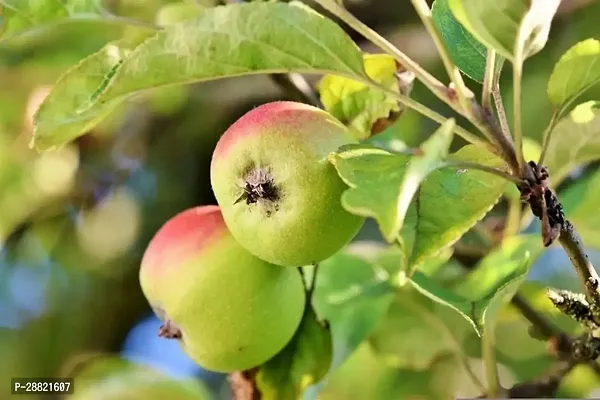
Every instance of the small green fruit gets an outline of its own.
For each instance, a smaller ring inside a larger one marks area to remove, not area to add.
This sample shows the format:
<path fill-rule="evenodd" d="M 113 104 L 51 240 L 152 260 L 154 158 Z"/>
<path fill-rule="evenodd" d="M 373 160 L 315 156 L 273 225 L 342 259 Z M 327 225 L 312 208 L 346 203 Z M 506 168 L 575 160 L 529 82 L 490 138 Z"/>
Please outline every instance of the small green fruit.
<path fill-rule="evenodd" d="M 201 366 L 207 369 L 220 372 L 230 372 L 252 368 L 265 362 L 279 352 L 290 341 L 299 325 L 304 311 L 305 297 L 303 281 L 298 271 L 270 264 L 252 255 L 239 245 L 227 229 L 218 206 L 205 206 L 189 209 L 173 217 L 159 230 L 151 241 L 144 255 L 140 272 L 140 281 L 143 292 L 158 316 L 165 321 L 159 333 L 163 337 L 180 339 L 185 352 Z"/>
<path fill-rule="evenodd" d="M 296 102 L 272 102 L 258 107 L 244 115 L 229 128 L 220 139 L 213 154 L 211 169 L 211 184 L 229 230 L 242 246 L 260 258 L 275 264 L 287 266 L 301 266 L 319 262 L 331 256 L 354 238 L 363 223 L 364 219 L 349 213 L 343 209 L 340 199 L 347 187 L 337 174 L 334 167 L 328 162 L 328 155 L 343 145 L 355 142 L 346 127 L 327 113 L 315 107 Z"/>

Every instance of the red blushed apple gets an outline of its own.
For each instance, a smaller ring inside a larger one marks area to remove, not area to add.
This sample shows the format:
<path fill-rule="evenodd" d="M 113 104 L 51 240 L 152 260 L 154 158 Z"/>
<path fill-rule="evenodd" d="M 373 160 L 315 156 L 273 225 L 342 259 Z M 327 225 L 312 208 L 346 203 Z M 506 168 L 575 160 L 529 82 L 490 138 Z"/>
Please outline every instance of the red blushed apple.
<path fill-rule="evenodd" d="M 173 217 L 159 230 L 151 241 L 144 255 L 140 272 L 140 280 L 143 293 L 157 314 L 164 322 L 159 335 L 180 340 L 185 352 L 201 366 L 209 370 L 227 372 L 249 369 L 263 363 L 279 352 L 290 341 L 301 321 L 305 304 L 305 293 L 302 279 L 298 271 L 270 264 L 254 256 L 241 247 L 228 231 L 218 206 L 203 206 L 189 209 Z"/>
<path fill-rule="evenodd" d="M 330 257 L 354 238 L 363 223 L 364 219 L 349 213 L 342 207 L 340 199 L 347 187 L 328 160 L 329 155 L 343 145 L 355 142 L 347 128 L 329 114 L 315 107 L 295 102 L 272 102 L 255 108 L 240 118 L 223 135 L 214 150 L 211 167 L 211 184 L 229 230 L 242 246 L 258 257 L 272 263 L 285 266 L 300 266 L 316 263 Z"/>

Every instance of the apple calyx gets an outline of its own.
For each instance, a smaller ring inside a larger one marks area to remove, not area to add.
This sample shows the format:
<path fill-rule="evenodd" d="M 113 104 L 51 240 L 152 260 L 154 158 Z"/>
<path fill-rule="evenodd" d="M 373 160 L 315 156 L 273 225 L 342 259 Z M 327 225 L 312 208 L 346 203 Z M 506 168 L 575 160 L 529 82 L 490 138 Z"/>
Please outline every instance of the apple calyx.
<path fill-rule="evenodd" d="M 165 311 L 161 307 L 153 306 L 153 310 L 155 313 L 163 322 L 158 331 L 158 336 L 163 338 L 170 339 L 182 339 L 182 332 L 178 325 L 171 320 L 167 315 Z"/>
<path fill-rule="evenodd" d="M 235 204 L 241 201 L 245 201 L 247 205 L 259 203 L 263 203 L 268 206 L 274 205 L 279 199 L 279 191 L 271 174 L 266 170 L 262 168 L 252 168 L 247 174 L 242 187 L 243 192 L 240 197 L 236 200 Z"/>
<path fill-rule="evenodd" d="M 182 339 L 182 332 L 180 328 L 171 320 L 167 319 L 163 325 L 159 329 L 158 336 L 168 339 Z"/>

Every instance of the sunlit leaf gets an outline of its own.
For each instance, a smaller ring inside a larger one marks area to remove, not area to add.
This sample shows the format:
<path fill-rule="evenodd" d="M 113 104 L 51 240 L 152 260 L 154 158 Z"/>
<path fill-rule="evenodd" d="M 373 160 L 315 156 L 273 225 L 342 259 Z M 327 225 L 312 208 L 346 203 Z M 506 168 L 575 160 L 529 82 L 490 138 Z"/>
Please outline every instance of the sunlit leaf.
<path fill-rule="evenodd" d="M 411 156 L 404 154 L 395 154 L 376 147 L 364 144 L 343 147 L 340 152 L 334 155 L 331 159 L 340 176 L 351 188 L 343 194 L 342 203 L 349 211 L 363 216 L 372 217 L 376 219 L 385 237 L 393 237 L 398 226 L 397 205 L 407 163 L 409 162 Z"/>
<path fill-rule="evenodd" d="M 521 63 L 527 58 L 539 52 L 546 44 L 552 20 L 557 10 L 560 0 L 500 0 L 492 1 L 470 0 L 449 0 L 450 9 L 461 24 L 480 41 L 496 51 L 508 60 Z"/>
<path fill-rule="evenodd" d="M 394 288 L 388 283 L 389 275 L 386 270 L 358 256 L 340 253 L 320 264 L 316 281 L 316 286 L 313 296 L 313 306 L 320 321 L 328 321 L 333 339 L 333 356 L 328 375 L 318 385 L 314 385 L 308 389 L 308 398 L 315 398 L 326 383 L 327 377 L 332 374 L 361 343 L 372 333 L 386 313 L 394 297 Z"/>
<path fill-rule="evenodd" d="M 527 275 L 535 247 L 542 248 L 538 235 L 520 237 L 512 237 L 508 239 L 497 249 L 484 258 L 479 265 L 475 267 L 473 272 L 451 290 L 440 286 L 439 284 L 423 274 L 417 273 L 411 278 L 412 285 L 423 294 L 433 300 L 454 310 L 470 322 L 478 334 L 482 334 L 484 329 L 493 329 L 496 317 L 501 307 L 509 301 L 525 279 Z M 529 248 L 534 249 L 530 254 Z"/>
<path fill-rule="evenodd" d="M 532 261 L 540 255 L 544 247 L 538 235 L 526 235 L 507 238 L 500 247 L 487 255 L 464 280 L 453 288 L 456 292 L 474 302 L 474 314 L 477 325 L 493 331 L 500 308 L 510 301 L 527 276 Z"/>
<path fill-rule="evenodd" d="M 0 40 L 4 40 L 23 33 L 50 25 L 64 22 L 70 19 L 96 19 L 100 20 L 103 11 L 100 0 L 0 0 Z"/>
<path fill-rule="evenodd" d="M 531 234 L 512 237 L 505 240 L 500 248 L 495 251 L 490 253 L 459 283 L 453 287 L 454 291 L 469 299 L 477 299 L 484 298 L 496 288 L 498 287 L 498 283 L 509 279 L 522 265 L 524 259 L 528 253 L 531 262 L 539 256 L 544 249 L 542 242 L 538 234 Z"/>
<path fill-rule="evenodd" d="M 454 120 L 447 120 L 422 146 L 422 152 L 411 157 L 401 154 L 394 154 L 365 145 L 357 145 L 346 147 L 332 157 L 332 162 L 336 167 L 341 177 L 351 188 L 345 192 L 342 198 L 342 203 L 347 210 L 360 215 L 377 218 L 384 236 L 389 242 L 393 241 L 402 227 L 407 210 L 415 193 L 424 178 L 440 165 L 447 154 L 452 138 L 452 130 L 454 126 Z"/>
<path fill-rule="evenodd" d="M 63 145 L 87 132 L 114 110 L 119 102 L 111 102 L 79 114 L 76 111 L 80 105 L 88 101 L 90 94 L 103 89 L 113 76 L 124 60 L 135 47 L 149 36 L 141 34 L 134 37 L 122 39 L 105 45 L 102 49 L 84 59 L 64 73 L 58 80 L 35 114 L 34 119 L 35 128 L 32 142 L 38 150 L 52 149 Z"/>
<path fill-rule="evenodd" d="M 160 8 L 155 17 L 156 24 L 163 27 L 187 21 L 198 17 L 203 12 L 204 8 L 196 2 L 180 2 L 178 3 L 169 3 Z"/>
<path fill-rule="evenodd" d="M 477 170 L 452 167 L 444 167 L 433 172 L 424 180 L 408 210 L 402 233 L 402 240 L 410 265 L 419 265 L 460 239 L 467 231 L 487 214 L 496 203 L 508 185 L 507 181 L 497 176 Z M 459 162 L 473 162 L 506 170 L 505 164 L 502 160 L 477 146 L 469 145 L 450 155 L 449 160 Z"/>
<path fill-rule="evenodd" d="M 272 3 L 256 2 L 216 7 L 203 12 L 200 17 L 188 22 L 169 26 L 139 46 L 124 59 L 121 52 L 108 59 L 105 54 L 101 56 L 100 66 L 95 65 L 94 60 L 88 60 L 86 69 L 101 71 L 101 78 L 95 80 L 96 86 L 89 84 L 85 89 L 61 96 L 65 105 L 60 108 L 71 112 L 64 112 L 57 119 L 51 112 L 36 120 L 38 126 L 46 124 L 53 129 L 42 134 L 36 129 L 34 144 L 37 149 L 46 149 L 73 139 L 73 135 L 80 135 L 93 126 L 113 108 L 130 96 L 141 91 L 167 85 L 182 84 L 252 74 L 286 72 L 292 71 L 321 74 L 336 74 L 366 79 L 360 50 L 337 24 L 299 3 Z M 76 82 L 89 79 L 87 73 L 75 69 L 61 77 L 62 85 L 76 87 Z M 65 131 L 72 133 L 67 137 Z"/>
<path fill-rule="evenodd" d="M 326 110 L 352 129 L 352 131 L 358 139 L 364 139 L 376 133 L 380 122 L 386 120 L 392 116 L 397 117 L 402 110 L 396 99 L 385 92 L 348 78 L 332 75 L 327 75 L 319 82 L 318 87 L 320 98 Z M 408 73 L 390 56 L 382 54 L 365 54 L 364 59 L 365 70 L 368 76 L 388 89 L 398 93 L 409 94 L 414 80 L 414 75 Z M 398 77 L 398 73 L 402 73 L 403 80 Z"/>
<path fill-rule="evenodd" d="M 600 41 L 595 39 L 588 39 L 578 43 L 569 49 L 560 59 L 555 66 L 548 84 L 548 96 L 555 107 L 562 109 L 570 104 L 585 91 L 600 82 Z"/>
<path fill-rule="evenodd" d="M 600 159 L 600 102 L 590 101 L 579 105 L 573 109 L 571 113 L 559 122 L 552 133 L 544 163 L 548 167 L 552 185 L 556 186 L 563 180 L 576 168 L 584 164 Z"/>
<path fill-rule="evenodd" d="M 425 275 L 418 271 L 410 278 L 410 282 L 415 289 L 423 295 L 434 301 L 455 311 L 469 322 L 476 332 L 480 333 L 483 325 L 475 312 L 475 303 L 442 286 L 432 278 Z"/>
<path fill-rule="evenodd" d="M 408 164 L 400 191 L 397 207 L 397 219 L 396 231 L 402 228 L 409 207 L 423 180 L 431 173 L 441 166 L 443 161 L 447 158 L 453 135 L 453 131 L 455 124 L 455 120 L 451 119 L 445 122 L 433 135 L 422 144 L 420 148 L 424 155 L 416 154 L 410 159 Z"/>
<path fill-rule="evenodd" d="M 313 310 L 309 308 L 305 313 L 301 324 L 290 343 L 278 354 L 261 366 L 256 378 L 258 387 L 261 394 L 261 399 L 270 400 L 297 400 L 307 387 L 321 380 L 327 372 L 331 363 L 332 351 L 331 334 L 317 319 Z"/>
<path fill-rule="evenodd" d="M 365 76 L 361 53 L 358 48 L 338 25 L 299 2 L 283 3 L 258 3 L 234 4 L 206 10 L 200 17 L 187 23 L 170 26 L 142 45 L 125 61 L 107 90 L 97 97 L 101 103 L 142 90 L 163 85 L 177 84 L 258 73 L 295 71 L 313 73 L 339 73 L 360 78 Z"/>
<path fill-rule="evenodd" d="M 347 210 L 356 214 L 376 219 L 383 234 L 388 240 L 393 239 L 401 227 L 401 240 L 410 265 L 418 265 L 454 243 L 490 210 L 509 183 L 501 178 L 482 171 L 462 169 L 454 167 L 443 167 L 430 173 L 422 182 L 408 208 L 402 226 L 403 210 L 400 206 L 400 198 L 405 187 L 410 196 L 423 175 L 408 186 L 404 183 L 407 178 L 406 171 L 411 162 L 411 156 L 404 154 L 390 152 L 364 144 L 348 146 L 331 158 L 341 178 L 351 187 L 342 197 L 342 203 Z M 467 146 L 447 157 L 450 161 L 474 162 L 498 168 L 505 168 L 502 160 L 481 148 L 473 146 Z M 413 157 L 414 160 L 423 160 L 426 166 L 435 165 L 425 158 Z M 428 146 L 437 142 L 443 135 L 425 144 Z"/>

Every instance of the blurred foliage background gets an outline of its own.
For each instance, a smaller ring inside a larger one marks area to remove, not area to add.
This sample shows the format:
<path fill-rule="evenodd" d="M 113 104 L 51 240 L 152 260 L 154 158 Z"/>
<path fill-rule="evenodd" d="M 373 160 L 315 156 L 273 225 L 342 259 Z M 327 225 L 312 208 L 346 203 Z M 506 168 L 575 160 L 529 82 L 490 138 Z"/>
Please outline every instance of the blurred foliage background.
<path fill-rule="evenodd" d="M 0 43 L 0 379 L 0 399 L 10 398 L 9 377 L 78 375 L 77 399 L 229 398 L 229 389 L 224 376 L 201 370 L 181 352 L 177 344 L 157 337 L 159 324 L 142 295 L 138 281 L 138 268 L 146 244 L 163 222 L 186 207 L 214 203 L 208 174 L 212 150 L 222 132 L 237 118 L 256 105 L 279 99 L 295 99 L 267 76 L 253 76 L 182 87 L 171 87 L 141 94 L 86 135 L 58 152 L 39 154 L 29 149 L 33 112 L 61 73 L 111 40 L 136 27 L 95 22 L 77 21 L 52 26 Z M 369 341 L 335 374 L 322 397 L 329 399 L 442 399 L 450 381 L 460 394 L 478 394 L 455 369 L 451 360 L 441 357 L 418 369 L 381 354 Z M 569 46 L 588 37 L 600 38 L 600 1 L 565 0 L 555 21 L 547 47 L 527 63 L 523 82 L 524 132 L 538 142 L 552 111 L 544 90 L 553 65 Z M 346 3 L 350 10 L 445 82 L 444 72 L 433 45 L 408 1 L 354 0 Z M 529 337 L 525 320 L 508 307 L 497 331 L 503 384 L 533 378 L 547 370 L 549 358 L 544 344 Z M 560 248 L 551 248 L 535 263 L 529 278 L 539 286 L 578 287 L 567 258 Z M 436 128 L 436 124 L 409 110 L 375 141 L 401 140 L 416 146 Z M 105 6 L 117 15 L 154 22 L 169 0 L 105 0 Z M 571 373 L 560 388 L 563 396 L 583 397 L 600 386 L 598 377 L 582 366 Z M 417 83 L 412 96 L 449 116 L 450 111 Z M 465 335 L 463 345 L 477 371 L 481 371 L 478 337 Z M 382 241 L 376 226 L 368 222 L 356 241 Z M 505 74 L 506 105 L 511 116 L 510 74 Z M 539 308 L 551 313 L 551 308 L 532 286 Z M 586 94 L 586 99 L 600 99 L 600 87 Z M 383 343 L 390 354 L 398 343 Z M 415 345 L 429 346 L 406 334 Z M 568 191 L 573 180 L 567 180 L 561 187 Z M 594 166 L 581 172 L 584 176 L 593 173 Z M 401 342 L 405 332 L 396 331 L 397 340 Z M 362 38 L 351 34 L 360 45 Z"/>

